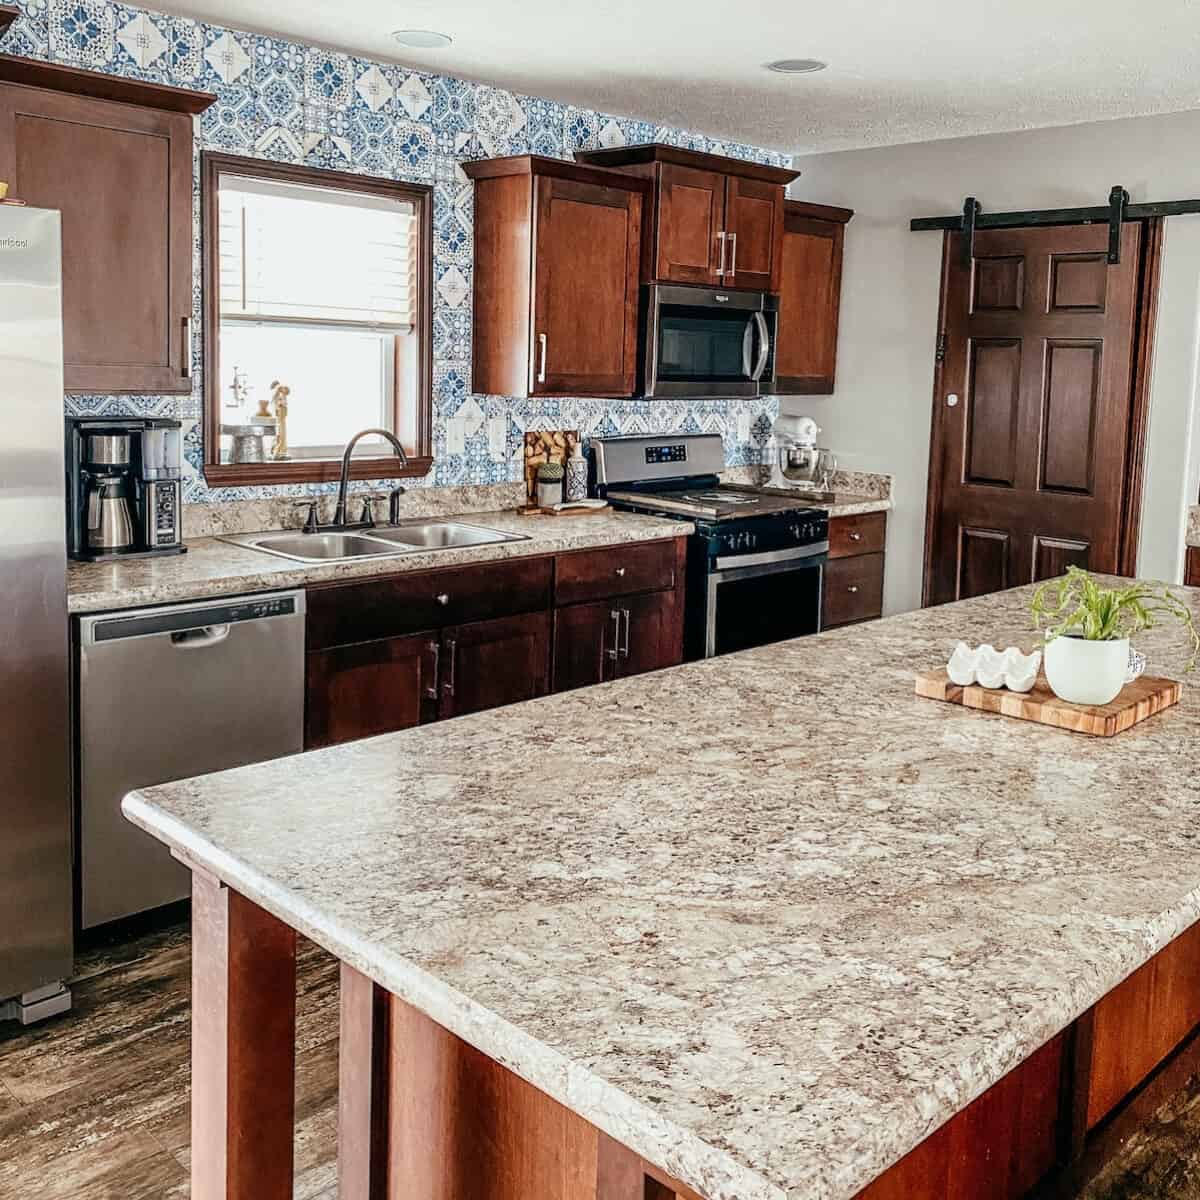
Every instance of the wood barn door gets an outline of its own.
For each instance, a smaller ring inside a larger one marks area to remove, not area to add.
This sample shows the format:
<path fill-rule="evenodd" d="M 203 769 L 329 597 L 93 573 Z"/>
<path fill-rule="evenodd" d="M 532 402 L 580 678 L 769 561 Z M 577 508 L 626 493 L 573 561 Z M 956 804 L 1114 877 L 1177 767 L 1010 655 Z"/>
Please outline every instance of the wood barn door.
<path fill-rule="evenodd" d="M 1141 403 L 1136 403 L 1140 313 L 1143 307 L 1143 225 L 1130 222 L 1122 227 L 1120 265 L 1107 264 L 1107 225 L 1083 225 L 977 231 L 971 264 L 963 263 L 961 234 L 947 234 L 943 268 L 940 363 L 935 380 L 925 558 L 925 604 L 939 604 L 1062 574 L 1070 563 L 1116 574 L 1122 566 L 1122 541 L 1131 507 L 1139 507 Z"/>

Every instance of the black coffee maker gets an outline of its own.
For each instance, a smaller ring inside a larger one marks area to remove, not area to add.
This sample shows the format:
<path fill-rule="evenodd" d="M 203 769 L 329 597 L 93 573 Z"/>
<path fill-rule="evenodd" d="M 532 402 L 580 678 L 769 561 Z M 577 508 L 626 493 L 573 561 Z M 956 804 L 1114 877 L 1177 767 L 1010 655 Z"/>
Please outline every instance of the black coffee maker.
<path fill-rule="evenodd" d="M 71 558 L 88 561 L 183 553 L 181 483 L 181 422 L 157 418 L 66 418 L 67 518 L 68 552 Z"/>

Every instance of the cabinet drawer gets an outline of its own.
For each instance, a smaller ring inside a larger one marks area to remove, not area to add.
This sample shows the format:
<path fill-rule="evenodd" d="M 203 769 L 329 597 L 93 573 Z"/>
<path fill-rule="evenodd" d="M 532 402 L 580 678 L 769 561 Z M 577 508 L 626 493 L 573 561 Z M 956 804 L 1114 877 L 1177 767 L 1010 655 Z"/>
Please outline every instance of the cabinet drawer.
<path fill-rule="evenodd" d="M 886 534 L 886 512 L 834 517 L 830 522 L 830 558 L 834 559 L 883 552 L 885 548 Z"/>
<path fill-rule="evenodd" d="M 884 555 L 878 553 L 831 561 L 826 565 L 824 588 L 823 629 L 879 617 L 882 611 Z"/>
<path fill-rule="evenodd" d="M 1200 587 L 1200 548 L 1190 546 L 1187 553 L 1185 581 L 1186 586 Z"/>
<path fill-rule="evenodd" d="M 677 563 L 677 540 L 624 545 L 593 551 L 582 551 L 562 555 L 557 558 L 555 595 L 557 605 L 601 599 L 616 595 L 674 588 L 676 581 Z"/>
<path fill-rule="evenodd" d="M 552 558 L 539 557 L 377 578 L 359 582 L 317 585 L 308 589 L 307 645 L 309 650 L 398 636 L 441 627 L 546 609 L 550 606 L 552 587 Z"/>

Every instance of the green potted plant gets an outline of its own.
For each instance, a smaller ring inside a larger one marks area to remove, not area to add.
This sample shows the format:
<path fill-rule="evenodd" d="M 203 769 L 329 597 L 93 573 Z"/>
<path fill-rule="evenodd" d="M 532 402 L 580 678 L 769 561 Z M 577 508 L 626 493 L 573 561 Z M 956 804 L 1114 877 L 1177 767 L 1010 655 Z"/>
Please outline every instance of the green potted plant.
<path fill-rule="evenodd" d="M 1163 618 L 1177 620 L 1184 627 L 1192 653 L 1185 669 L 1189 671 L 1195 666 L 1200 648 L 1200 639 L 1190 607 L 1165 587 L 1136 582 L 1112 588 L 1102 586 L 1088 572 L 1071 565 L 1065 577 L 1046 582 L 1036 590 L 1030 605 L 1036 627 L 1044 632 L 1044 665 L 1050 687 L 1062 700 L 1083 705 L 1103 705 L 1111 702 L 1125 685 L 1140 674 L 1145 662 L 1137 663 L 1129 648 L 1131 636 L 1157 625 Z"/>

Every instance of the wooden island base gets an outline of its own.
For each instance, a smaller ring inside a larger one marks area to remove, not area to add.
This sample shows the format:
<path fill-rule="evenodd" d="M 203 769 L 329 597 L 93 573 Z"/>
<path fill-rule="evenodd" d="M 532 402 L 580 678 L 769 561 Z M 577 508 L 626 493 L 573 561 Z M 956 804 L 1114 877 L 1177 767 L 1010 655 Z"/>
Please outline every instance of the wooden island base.
<path fill-rule="evenodd" d="M 340 1200 L 704 1200 L 563 1106 L 344 963 L 341 967 L 338 1151 Z M 1200 1063 L 1200 925 L 1192 927 L 860 1193 L 860 1200 L 1015 1200 L 1026 1195 L 1064 1200 L 1095 1174 L 1123 1140 Z M 291 1200 L 293 1184 L 296 932 L 195 865 L 193 869 L 192 1190 L 193 1200 Z"/>
<path fill-rule="evenodd" d="M 340 1200 L 703 1200 L 583 1119 L 342 962 L 341 966 L 338 1142 L 338 1193 Z M 295 1043 L 295 931 L 193 864 L 192 1200 L 293 1200 Z"/>

